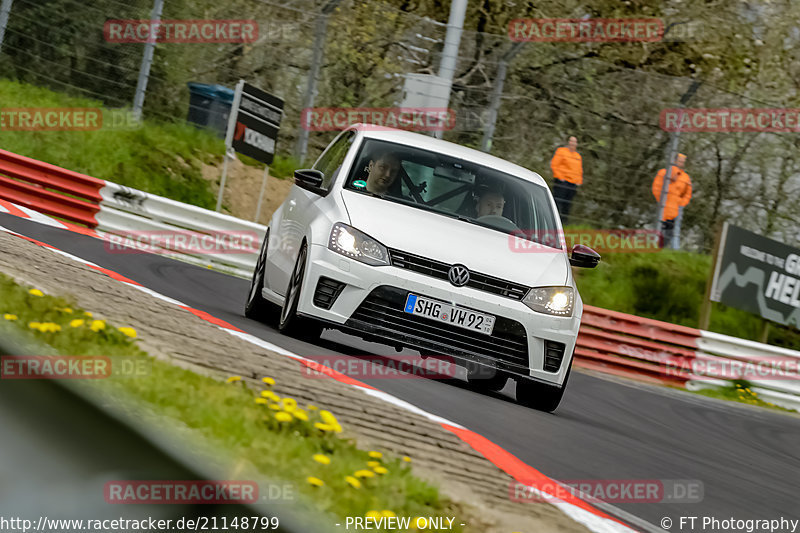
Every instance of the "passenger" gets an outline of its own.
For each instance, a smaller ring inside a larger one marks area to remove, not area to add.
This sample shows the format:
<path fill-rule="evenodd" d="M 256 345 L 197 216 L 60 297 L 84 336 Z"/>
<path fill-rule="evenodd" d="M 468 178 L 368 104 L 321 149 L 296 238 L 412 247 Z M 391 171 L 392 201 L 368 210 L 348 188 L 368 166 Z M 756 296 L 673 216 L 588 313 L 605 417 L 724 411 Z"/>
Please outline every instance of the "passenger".
<path fill-rule="evenodd" d="M 387 193 L 392 185 L 396 180 L 400 170 L 400 160 L 397 154 L 389 151 L 384 151 L 376 154 L 370 161 L 367 167 L 368 175 L 366 181 L 366 190 L 369 192 L 382 195 Z"/>

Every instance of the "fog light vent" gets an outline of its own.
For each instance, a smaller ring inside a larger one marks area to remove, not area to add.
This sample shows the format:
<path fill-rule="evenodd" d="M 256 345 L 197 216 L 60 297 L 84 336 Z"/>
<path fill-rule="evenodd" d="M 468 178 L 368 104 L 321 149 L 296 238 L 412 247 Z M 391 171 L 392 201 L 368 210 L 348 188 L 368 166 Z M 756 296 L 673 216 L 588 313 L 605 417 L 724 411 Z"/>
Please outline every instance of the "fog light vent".
<path fill-rule="evenodd" d="M 329 278 L 321 277 L 318 282 L 314 295 L 313 300 L 314 305 L 325 310 L 329 310 L 344 288 L 345 284 Z"/>
<path fill-rule="evenodd" d="M 557 372 L 559 369 L 564 356 L 565 348 L 565 344 L 553 341 L 545 340 L 545 349 L 544 370 L 550 372 Z"/>

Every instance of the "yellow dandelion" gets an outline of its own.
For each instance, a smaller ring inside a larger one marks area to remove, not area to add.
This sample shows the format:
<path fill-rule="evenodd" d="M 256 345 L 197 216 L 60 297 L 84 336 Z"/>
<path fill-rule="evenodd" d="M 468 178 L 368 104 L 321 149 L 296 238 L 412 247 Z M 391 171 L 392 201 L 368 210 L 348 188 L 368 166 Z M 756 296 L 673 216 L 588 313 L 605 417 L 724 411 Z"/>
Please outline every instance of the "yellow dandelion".
<path fill-rule="evenodd" d="M 85 322 L 85 320 L 81 319 L 74 319 L 69 322 L 69 326 L 73 328 L 77 328 L 83 326 Z"/>
<path fill-rule="evenodd" d="M 130 327 L 121 327 L 117 329 L 122 333 L 128 337 L 132 338 L 136 338 L 137 334 L 134 328 Z"/>
<path fill-rule="evenodd" d="M 92 312 L 86 311 L 85 310 L 84 315 L 90 318 L 94 317 L 93 316 Z"/>
<path fill-rule="evenodd" d="M 323 454 L 317 454 L 313 455 L 313 460 L 317 462 L 325 465 L 330 464 L 331 460 L 330 457 L 327 456 Z"/>
<path fill-rule="evenodd" d="M 335 430 L 335 427 L 328 424 L 324 424 L 320 422 L 318 422 L 314 424 L 315 428 L 322 430 L 322 431 L 331 432 Z"/>
<path fill-rule="evenodd" d="M 365 515 L 367 518 L 380 519 L 382 515 L 380 511 L 370 510 L 372 511 L 368 511 Z"/>
<path fill-rule="evenodd" d="M 269 408 L 275 411 L 281 411 L 281 409 L 280 405 L 275 404 L 271 404 L 270 403 Z M 285 413 L 283 414 L 287 414 L 289 413 Z"/>
<path fill-rule="evenodd" d="M 296 409 L 297 405 L 297 401 L 295 399 L 291 398 L 285 398 L 282 400 L 283 408 L 285 411 L 290 412 Z"/>
<path fill-rule="evenodd" d="M 278 395 L 271 391 L 263 391 L 260 393 L 262 397 L 271 399 L 272 400 L 278 403 L 281 399 Z"/>
<path fill-rule="evenodd" d="M 368 461 L 367 464 L 370 468 L 374 468 L 382 465 L 381 464 L 381 463 L 377 461 Z"/>
<path fill-rule="evenodd" d="M 381 513 L 382 516 L 388 518 L 397 516 L 396 515 L 396 514 L 390 510 L 382 510 Z"/>
<path fill-rule="evenodd" d="M 371 478 L 375 476 L 375 473 L 369 470 L 363 469 L 355 472 L 354 471 L 354 476 L 358 478 Z"/>
<path fill-rule="evenodd" d="M 320 487 L 324 486 L 324 482 L 320 479 L 316 477 L 310 476 L 308 477 L 307 478 L 307 482 L 313 486 Z"/>
<path fill-rule="evenodd" d="M 352 476 L 345 476 L 345 481 L 355 489 L 359 489 L 361 486 L 361 482 L 356 478 Z"/>
<path fill-rule="evenodd" d="M 90 326 L 90 329 L 95 332 L 105 329 L 106 325 L 104 321 L 102 320 L 93 320 Z"/>
<path fill-rule="evenodd" d="M 44 296 L 44 294 L 41 290 L 37 289 L 31 289 L 28 291 L 31 295 L 40 297 Z"/>
<path fill-rule="evenodd" d="M 315 406 L 311 404 L 308 404 L 307 407 L 307 409 L 312 411 L 314 410 L 318 410 L 318 407 Z"/>
<path fill-rule="evenodd" d="M 373 468 L 373 470 L 377 473 L 383 475 L 388 473 L 388 469 L 382 466 L 378 466 Z"/>
<path fill-rule="evenodd" d="M 226 383 L 231 383 L 239 381 L 241 381 L 241 376 L 232 376 L 226 379 Z"/>
<path fill-rule="evenodd" d="M 262 377 L 262 382 L 268 385 L 273 385 L 276 383 L 274 378 L 268 377 L 264 377 L 263 379 Z"/>
<path fill-rule="evenodd" d="M 28 327 L 32 329 L 36 329 L 38 330 L 40 328 L 41 324 L 40 322 L 29 322 Z"/>
<path fill-rule="evenodd" d="M 408 456 L 403 456 L 402 460 L 409 463 L 411 462 L 411 458 Z"/>
<path fill-rule="evenodd" d="M 70 314 L 74 313 L 72 309 L 67 307 L 68 308 L 55 308 L 55 310 L 69 314 Z"/>
<path fill-rule="evenodd" d="M 11 321 L 19 319 L 18 318 L 18 316 L 13 314 L 9 314 L 7 313 L 3 315 L 3 319 Z"/>
<path fill-rule="evenodd" d="M 383 455 L 381 452 L 375 451 L 371 451 L 368 453 L 369 457 L 376 459 L 379 459 L 383 457 Z"/>
<path fill-rule="evenodd" d="M 298 409 L 291 412 L 292 416 L 302 421 L 306 421 L 306 423 L 309 419 L 307 413 L 301 409 Z"/>
<path fill-rule="evenodd" d="M 50 322 L 46 322 L 48 323 L 42 323 L 39 329 L 43 332 L 56 332 L 61 331 L 62 327 L 58 324 Z"/>
<path fill-rule="evenodd" d="M 338 422 L 335 416 L 330 412 L 326 410 L 319 410 L 320 417 L 324 423 L 333 426 L 338 425 Z"/>
<path fill-rule="evenodd" d="M 278 412 L 274 415 L 276 420 L 282 423 L 291 422 L 292 418 L 291 414 L 284 412 Z"/>
<path fill-rule="evenodd" d="M 262 398 L 256 398 L 255 401 L 255 403 L 263 405 L 265 405 L 268 403 L 266 399 Z"/>

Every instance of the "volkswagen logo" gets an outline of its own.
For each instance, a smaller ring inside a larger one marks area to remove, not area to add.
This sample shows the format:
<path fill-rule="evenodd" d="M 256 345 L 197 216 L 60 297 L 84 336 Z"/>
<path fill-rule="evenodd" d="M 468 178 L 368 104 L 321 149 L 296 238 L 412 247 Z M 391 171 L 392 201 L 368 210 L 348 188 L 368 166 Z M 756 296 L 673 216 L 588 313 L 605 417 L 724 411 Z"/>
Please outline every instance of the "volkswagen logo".
<path fill-rule="evenodd" d="M 456 264 L 451 267 L 448 272 L 448 278 L 451 284 L 455 286 L 460 287 L 465 285 L 469 282 L 470 276 L 469 271 L 464 265 Z"/>

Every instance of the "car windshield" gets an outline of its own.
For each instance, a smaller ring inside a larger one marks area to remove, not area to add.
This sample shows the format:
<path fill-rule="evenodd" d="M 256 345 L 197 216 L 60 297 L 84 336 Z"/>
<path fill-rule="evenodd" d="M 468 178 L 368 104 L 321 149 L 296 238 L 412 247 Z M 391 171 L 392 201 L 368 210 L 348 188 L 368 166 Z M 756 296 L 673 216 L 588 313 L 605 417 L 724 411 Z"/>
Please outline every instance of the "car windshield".
<path fill-rule="evenodd" d="M 351 191 L 378 196 L 386 200 L 430 211 L 512 235 L 558 248 L 555 218 L 547 189 L 543 186 L 491 168 L 438 153 L 389 142 L 368 139 L 363 144 L 344 187 Z"/>

